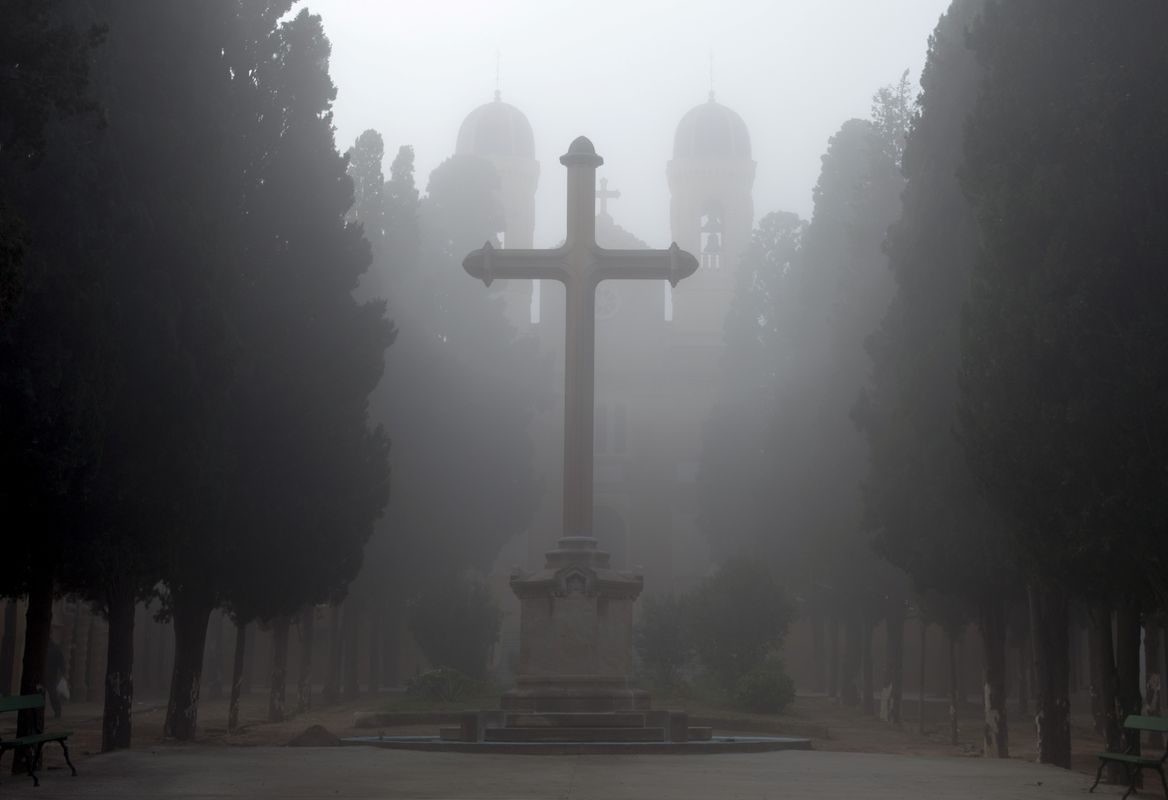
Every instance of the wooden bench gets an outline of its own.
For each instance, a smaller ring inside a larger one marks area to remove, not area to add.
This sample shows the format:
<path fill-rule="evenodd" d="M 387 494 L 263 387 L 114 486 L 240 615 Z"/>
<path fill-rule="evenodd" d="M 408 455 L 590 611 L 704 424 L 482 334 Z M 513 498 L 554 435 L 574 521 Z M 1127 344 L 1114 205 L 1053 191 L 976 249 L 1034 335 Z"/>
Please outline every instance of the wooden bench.
<path fill-rule="evenodd" d="M 0 738 L 0 761 L 6 751 L 11 750 L 17 752 L 24 751 L 28 774 L 33 780 L 35 786 L 39 786 L 39 780 L 35 771 L 45 744 L 54 741 L 60 744 L 66 762 L 75 777 L 77 772 L 70 759 L 66 741 L 71 732 L 61 732 L 45 733 L 40 722 L 45 704 L 45 694 L 39 693 L 31 695 L 22 695 L 5 698 L 0 698 L 0 713 L 27 711 L 35 714 L 37 721 L 34 733 L 21 737 L 9 739 Z"/>
<path fill-rule="evenodd" d="M 1134 792 L 1140 775 L 1143 769 L 1153 769 L 1159 774 L 1166 797 L 1168 797 L 1168 781 L 1165 777 L 1164 768 L 1165 761 L 1168 757 L 1168 746 L 1159 758 L 1139 755 L 1127 751 L 1120 753 L 1105 752 L 1096 754 L 1100 762 L 1095 782 L 1088 791 L 1092 792 L 1100 782 L 1104 768 L 1111 762 L 1122 765 L 1127 775 L 1129 786 L 1123 797 L 1125 799 Z M 1137 715 L 1129 715 L 1124 722 L 1124 728 L 1137 731 L 1157 732 L 1168 735 L 1168 718 Z"/>

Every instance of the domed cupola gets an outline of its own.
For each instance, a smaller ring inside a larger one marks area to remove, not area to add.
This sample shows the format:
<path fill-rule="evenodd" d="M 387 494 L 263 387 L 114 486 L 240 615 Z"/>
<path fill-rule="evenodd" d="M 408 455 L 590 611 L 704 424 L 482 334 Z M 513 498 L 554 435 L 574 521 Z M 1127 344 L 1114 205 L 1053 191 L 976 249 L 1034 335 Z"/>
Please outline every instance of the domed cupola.
<path fill-rule="evenodd" d="M 459 130 L 455 153 L 461 155 L 475 155 L 485 157 L 505 157 L 534 159 L 535 148 L 532 127 L 524 114 L 514 106 L 502 101 L 500 93 L 496 91 L 494 101 L 477 107 L 466 117 Z"/>
<path fill-rule="evenodd" d="M 518 108 L 501 100 L 500 92 L 496 91 L 494 100 L 476 108 L 467 115 L 458 132 L 455 155 L 483 158 L 494 164 L 500 180 L 499 192 L 505 215 L 504 243 L 506 247 L 529 248 L 533 246 L 535 205 L 534 201 L 540 170 L 535 155 L 533 130 L 526 116 Z"/>
<path fill-rule="evenodd" d="M 749 132 L 741 116 L 729 108 L 716 102 L 712 91 L 707 102 L 695 107 L 683 116 L 676 130 L 673 155 L 675 159 L 700 158 L 751 158 L 751 146 Z"/>

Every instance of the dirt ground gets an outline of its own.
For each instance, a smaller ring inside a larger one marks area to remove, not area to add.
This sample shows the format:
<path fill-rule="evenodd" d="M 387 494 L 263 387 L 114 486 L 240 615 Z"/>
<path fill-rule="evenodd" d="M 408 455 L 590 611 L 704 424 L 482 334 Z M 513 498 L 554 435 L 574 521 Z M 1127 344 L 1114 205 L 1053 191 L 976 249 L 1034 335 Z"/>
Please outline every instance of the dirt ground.
<path fill-rule="evenodd" d="M 905 720 L 900 726 L 890 725 L 820 696 L 800 696 L 786 714 L 778 715 L 749 715 L 704 705 L 696 701 L 657 703 L 660 707 L 685 708 L 691 714 L 691 724 L 712 724 L 718 733 L 772 733 L 811 737 L 816 750 L 923 756 L 981 756 L 981 709 L 972 704 L 961 709 L 958 745 L 949 743 L 948 704 L 940 700 L 926 700 L 924 735 L 918 731 L 916 699 L 908 698 L 905 703 Z M 338 737 L 376 734 L 436 734 L 439 722 L 364 730 L 354 727 L 355 712 L 393 709 L 398 698 L 388 693 L 360 698 L 357 702 L 318 707 L 280 723 L 267 723 L 267 694 L 255 692 L 243 698 L 240 729 L 231 735 L 226 732 L 227 700 L 204 697 L 199 710 L 198 743 L 209 747 L 283 745 L 310 726 L 319 724 Z M 95 703 L 67 703 L 61 720 L 48 720 L 45 728 L 73 730 L 71 750 L 79 764 L 100 750 L 100 706 Z M 166 705 L 162 697 L 147 697 L 136 703 L 133 721 L 133 748 L 152 749 L 169 746 L 161 734 Z M 1096 763 L 1093 754 L 1100 748 L 1087 715 L 1073 717 L 1074 769 L 1091 773 Z M 1012 758 L 1035 759 L 1034 722 L 1021 716 L 1011 707 L 1010 748 Z M 62 763 L 54 747 L 46 751 L 47 767 L 51 768 Z M 0 737 L 4 736 L 15 720 L 8 718 L 0 720 Z"/>

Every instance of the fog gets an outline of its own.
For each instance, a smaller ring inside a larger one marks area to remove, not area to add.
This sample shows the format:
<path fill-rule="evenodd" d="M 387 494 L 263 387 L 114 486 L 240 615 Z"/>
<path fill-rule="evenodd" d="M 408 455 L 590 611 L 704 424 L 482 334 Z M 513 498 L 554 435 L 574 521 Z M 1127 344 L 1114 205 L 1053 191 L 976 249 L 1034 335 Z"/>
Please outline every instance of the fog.
<path fill-rule="evenodd" d="M 716 99 L 741 114 L 749 128 L 758 169 L 754 192 L 757 215 L 781 208 L 810 216 L 811 195 L 827 140 L 845 118 L 868 116 L 873 92 L 909 69 L 915 78 L 924 62 L 927 38 L 948 4 L 943 0 L 822 0 L 812 3 L 735 0 L 717 3 L 509 0 L 492 4 L 469 0 L 401 4 L 370 0 L 323 0 L 299 4 L 321 14 L 333 48 L 331 74 L 339 89 L 335 109 L 339 143 L 351 143 L 366 127 L 380 130 L 390 152 L 402 143 L 416 148 L 418 175 L 423 177 L 452 153 L 459 125 L 470 110 L 493 99 L 498 54 L 502 98 L 522 110 L 532 124 L 541 174 L 537 197 L 536 246 L 553 246 L 563 235 L 565 174 L 556 161 L 576 135 L 589 135 L 606 162 L 600 174 L 624 194 L 611 210 L 621 225 L 655 247 L 669 242 L 669 196 L 664 174 L 678 119 L 709 96 L 711 56 Z"/>
<path fill-rule="evenodd" d="M 228 744 L 337 744 L 361 722 L 391 731 L 431 718 L 435 734 L 381 742 L 411 747 L 539 746 L 735 744 L 674 707 L 822 734 L 841 750 L 984 755 L 1069 767 L 1103 745 L 1114 763 L 1141 745 L 1139 728 L 1161 733 L 1168 576 L 1168 305 L 1167 3 L 1162 0 L 805 0 L 798 2 L 402 2 L 342 0 L 43 0 L 0 3 L 0 511 L 6 546 L 0 558 L 0 705 L 25 743 L 87 737 L 78 754 L 211 737 Z M 98 794 L 113 796 L 111 772 L 141 773 L 132 757 L 93 771 Z M 439 734 L 436 715 L 475 708 Z M 64 721 L 39 739 L 44 706 Z"/>

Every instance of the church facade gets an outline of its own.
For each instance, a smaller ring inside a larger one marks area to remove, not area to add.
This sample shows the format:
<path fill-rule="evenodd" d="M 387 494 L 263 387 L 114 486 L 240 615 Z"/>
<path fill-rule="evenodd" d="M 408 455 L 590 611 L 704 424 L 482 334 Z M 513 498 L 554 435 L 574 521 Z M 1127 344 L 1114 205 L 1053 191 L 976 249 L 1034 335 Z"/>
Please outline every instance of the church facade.
<path fill-rule="evenodd" d="M 648 595 L 687 590 L 711 570 L 706 534 L 699 528 L 695 481 L 702 448 L 702 429 L 716 399 L 724 320 L 735 290 L 736 263 L 749 244 L 754 218 L 752 191 L 755 172 L 748 129 L 738 113 L 715 101 L 712 91 L 708 100 L 686 113 L 677 125 L 672 154 L 663 171 L 671 193 L 670 221 L 673 241 L 699 258 L 699 271 L 672 289 L 663 281 L 610 281 L 599 285 L 596 301 L 595 500 L 593 533 L 618 567 L 643 571 Z M 535 566 L 560 535 L 562 499 L 564 318 L 562 286 L 510 280 L 502 289 L 509 318 L 519 333 L 535 335 L 556 364 L 554 398 L 533 426 L 539 472 L 545 479 L 545 497 L 528 530 L 519 533 L 500 555 L 494 573 L 506 616 L 501 657 L 513 643 L 515 607 L 505 587 L 510 565 Z M 459 130 L 455 153 L 490 159 L 500 176 L 499 193 L 506 221 L 500 234 L 504 247 L 532 247 L 540 166 L 534 157 L 535 134 L 525 115 L 496 94 L 494 100 L 471 111 Z M 606 202 L 615 194 L 602 190 L 596 228 L 598 243 L 608 248 L 644 248 L 648 246 L 618 225 Z"/>

